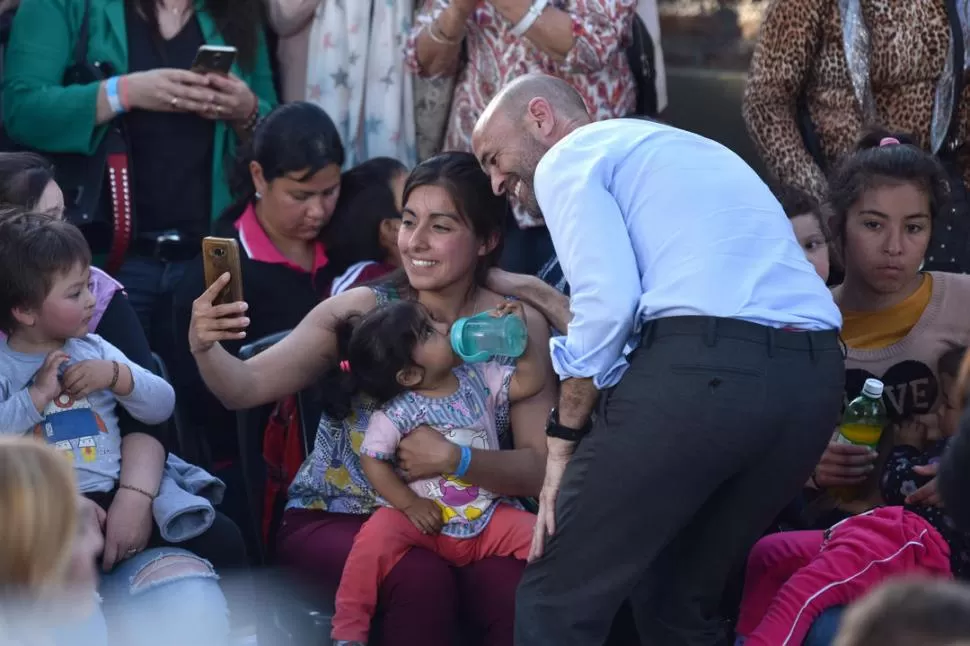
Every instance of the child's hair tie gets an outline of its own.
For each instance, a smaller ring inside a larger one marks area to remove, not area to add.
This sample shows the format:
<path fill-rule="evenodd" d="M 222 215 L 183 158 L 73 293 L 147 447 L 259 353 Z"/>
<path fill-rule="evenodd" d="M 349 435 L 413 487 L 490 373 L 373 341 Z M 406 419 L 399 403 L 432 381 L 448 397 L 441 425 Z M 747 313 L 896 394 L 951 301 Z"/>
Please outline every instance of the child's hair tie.
<path fill-rule="evenodd" d="M 892 145 L 900 145 L 901 143 L 897 138 L 893 137 L 883 137 L 879 143 L 879 147 L 882 147 Z"/>
<path fill-rule="evenodd" d="M 349 373 L 350 371 L 350 362 L 347 360 L 342 360 L 339 364 L 340 370 L 345 373 Z"/>

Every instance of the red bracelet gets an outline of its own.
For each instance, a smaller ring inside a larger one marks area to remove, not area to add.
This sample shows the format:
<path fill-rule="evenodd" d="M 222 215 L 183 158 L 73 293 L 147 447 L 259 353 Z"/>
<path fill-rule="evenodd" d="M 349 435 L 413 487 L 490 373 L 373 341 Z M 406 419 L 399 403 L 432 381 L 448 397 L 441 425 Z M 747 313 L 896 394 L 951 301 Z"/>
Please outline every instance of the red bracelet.
<path fill-rule="evenodd" d="M 120 100 L 123 108 L 127 113 L 130 109 L 130 103 L 128 99 L 128 76 L 122 76 L 119 80 Z"/>

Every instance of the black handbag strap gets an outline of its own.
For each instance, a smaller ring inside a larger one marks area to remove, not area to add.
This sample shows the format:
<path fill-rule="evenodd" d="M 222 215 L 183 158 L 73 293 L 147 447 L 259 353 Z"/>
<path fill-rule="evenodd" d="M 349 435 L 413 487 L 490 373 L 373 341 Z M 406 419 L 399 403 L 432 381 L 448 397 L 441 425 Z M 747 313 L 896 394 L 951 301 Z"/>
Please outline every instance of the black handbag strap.
<path fill-rule="evenodd" d="M 943 145 L 944 149 L 958 142 L 960 123 L 960 112 L 962 93 L 964 86 L 965 54 L 965 47 L 964 34 L 957 5 L 957 0 L 945 0 L 945 6 L 951 33 L 952 48 L 951 46 L 953 77 L 953 89 L 951 113 L 947 131 L 946 139 Z"/>
<path fill-rule="evenodd" d="M 75 45 L 72 66 L 77 67 L 82 66 L 87 64 L 88 45 L 90 26 L 90 0 L 84 0 L 84 11 L 78 39 Z"/>

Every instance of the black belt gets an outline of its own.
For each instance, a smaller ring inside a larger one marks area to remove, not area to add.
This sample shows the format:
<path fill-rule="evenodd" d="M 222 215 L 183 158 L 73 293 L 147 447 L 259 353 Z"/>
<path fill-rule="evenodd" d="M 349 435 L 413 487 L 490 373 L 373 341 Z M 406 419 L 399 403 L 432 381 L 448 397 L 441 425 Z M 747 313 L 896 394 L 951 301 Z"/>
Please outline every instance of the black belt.
<path fill-rule="evenodd" d="M 771 327 L 737 319 L 700 316 L 681 316 L 655 319 L 645 322 L 642 331 L 642 345 L 647 348 L 653 341 L 668 336 L 703 336 L 709 345 L 714 345 L 718 338 L 726 338 L 749 341 L 778 348 L 813 351 L 841 350 L 838 330 L 806 331 Z"/>
<path fill-rule="evenodd" d="M 133 256 L 151 258 L 163 262 L 179 262 L 191 260 L 201 254 L 201 241 L 193 238 L 185 238 L 168 234 L 142 234 L 135 238 L 129 245 L 129 255 Z"/>

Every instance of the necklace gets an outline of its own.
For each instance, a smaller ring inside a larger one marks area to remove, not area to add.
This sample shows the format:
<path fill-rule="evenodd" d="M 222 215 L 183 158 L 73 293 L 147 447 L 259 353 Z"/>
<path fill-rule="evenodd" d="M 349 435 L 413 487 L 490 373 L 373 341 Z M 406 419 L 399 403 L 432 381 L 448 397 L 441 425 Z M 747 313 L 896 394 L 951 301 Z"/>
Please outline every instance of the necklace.
<path fill-rule="evenodd" d="M 181 18 L 182 14 L 185 12 L 188 7 L 188 3 L 184 4 L 179 7 L 171 7 L 162 2 L 159 3 L 163 10 L 167 11 L 173 15 L 177 18 Z"/>

